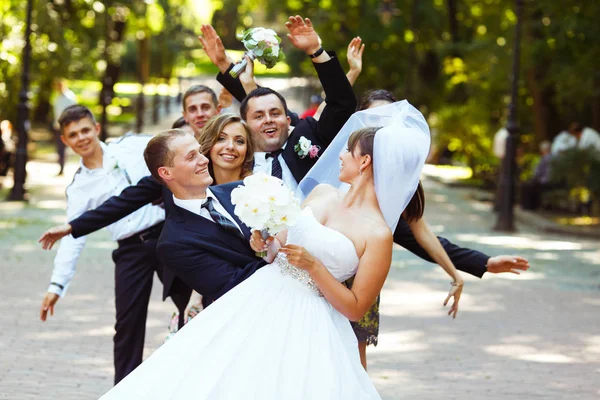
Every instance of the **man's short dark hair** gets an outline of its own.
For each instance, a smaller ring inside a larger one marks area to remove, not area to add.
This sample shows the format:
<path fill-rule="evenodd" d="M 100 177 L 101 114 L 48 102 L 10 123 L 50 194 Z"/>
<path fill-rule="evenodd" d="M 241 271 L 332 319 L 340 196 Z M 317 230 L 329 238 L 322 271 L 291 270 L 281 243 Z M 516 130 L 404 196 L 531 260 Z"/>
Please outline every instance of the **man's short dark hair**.
<path fill-rule="evenodd" d="M 95 119 L 90 109 L 86 107 L 81 105 L 76 104 L 65 108 L 59 117 L 58 122 L 60 127 L 61 133 L 65 127 L 71 123 L 80 121 L 85 118 L 89 118 L 94 124 L 96 123 Z"/>
<path fill-rule="evenodd" d="M 188 97 L 200 93 L 206 93 L 210 95 L 213 103 L 217 108 L 218 104 L 218 100 L 216 94 L 212 89 L 205 85 L 197 84 L 198 85 L 193 85 L 188 88 L 185 92 L 183 96 L 182 103 L 183 110 L 185 111 L 186 107 L 186 101 Z"/>
<path fill-rule="evenodd" d="M 165 166 L 173 166 L 174 152 L 169 147 L 171 141 L 176 137 L 188 135 L 189 134 L 180 129 L 172 129 L 158 133 L 148 143 L 144 151 L 144 159 L 151 174 L 158 182 L 165 184 L 165 183 L 158 173 L 158 168 Z"/>
<path fill-rule="evenodd" d="M 281 102 L 283 106 L 285 115 L 289 114 L 286 102 L 282 95 L 272 89 L 265 87 L 260 87 L 253 90 L 245 97 L 240 106 L 240 115 L 242 119 L 247 120 L 248 102 L 250 99 L 264 96 L 273 94 L 277 96 Z"/>

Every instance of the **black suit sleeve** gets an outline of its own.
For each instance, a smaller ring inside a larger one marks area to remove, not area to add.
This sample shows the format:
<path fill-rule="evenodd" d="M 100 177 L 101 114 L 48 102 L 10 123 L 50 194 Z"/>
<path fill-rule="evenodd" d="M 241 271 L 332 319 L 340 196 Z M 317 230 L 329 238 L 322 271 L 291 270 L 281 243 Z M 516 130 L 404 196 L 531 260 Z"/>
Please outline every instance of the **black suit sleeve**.
<path fill-rule="evenodd" d="M 487 262 L 490 257 L 478 251 L 460 247 L 452 243 L 446 239 L 438 236 L 440 242 L 457 269 L 475 276 L 481 278 L 487 270 L 486 266 Z M 425 250 L 421 247 L 412 233 L 408 224 L 404 219 L 400 219 L 397 227 L 393 235 L 395 243 L 405 248 L 409 251 L 423 259 L 430 262 L 434 262 Z"/>
<path fill-rule="evenodd" d="M 228 261 L 201 247 L 188 244 L 169 242 L 161 242 L 157 247 L 158 259 L 169 268 L 187 285 L 212 301 L 216 299 L 249 277 L 258 269 L 267 264 L 265 261 L 247 257 L 248 262 L 244 265 L 238 265 Z"/>
<path fill-rule="evenodd" d="M 153 177 L 145 177 L 140 180 L 137 185 L 128 187 L 122 191 L 120 195 L 111 197 L 95 209 L 87 211 L 77 218 L 69 222 L 72 227 L 72 235 L 76 238 L 96 231 L 109 225 L 134 212 L 145 205 L 161 198 L 162 192 L 162 187 Z"/>
<path fill-rule="evenodd" d="M 246 96 L 246 93 L 239 79 L 240 78 L 234 78 L 228 73 L 234 66 L 233 62 L 229 67 L 225 73 L 219 73 L 216 78 L 219 83 L 226 89 L 241 103 Z"/>
<path fill-rule="evenodd" d="M 355 111 L 357 106 L 357 101 L 352 88 L 334 52 L 327 52 L 332 57 L 329 61 L 322 63 L 313 63 L 315 69 L 325 92 L 326 98 L 326 106 L 316 124 L 315 136 L 322 146 L 326 147 L 330 144 L 346 122 Z M 306 120 L 316 121 L 310 117 Z"/>

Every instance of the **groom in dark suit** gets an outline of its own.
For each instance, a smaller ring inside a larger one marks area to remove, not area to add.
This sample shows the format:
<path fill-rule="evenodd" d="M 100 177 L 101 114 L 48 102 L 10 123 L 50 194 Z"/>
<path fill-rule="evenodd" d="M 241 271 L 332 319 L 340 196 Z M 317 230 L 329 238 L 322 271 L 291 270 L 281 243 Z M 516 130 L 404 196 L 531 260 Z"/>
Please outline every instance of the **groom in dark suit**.
<path fill-rule="evenodd" d="M 235 216 L 229 193 L 240 183 L 209 187 L 214 182 L 208 171 L 208 159 L 201 154 L 199 144 L 192 135 L 175 130 L 159 133 L 148 144 L 144 154 L 145 161 L 153 177 L 169 188 L 173 202 L 172 210 L 168 215 L 157 245 L 157 254 L 160 261 L 169 268 L 186 284 L 203 295 L 203 302 L 205 307 L 247 278 L 266 263 L 263 259 L 257 258 L 249 246 L 250 230 Z"/>

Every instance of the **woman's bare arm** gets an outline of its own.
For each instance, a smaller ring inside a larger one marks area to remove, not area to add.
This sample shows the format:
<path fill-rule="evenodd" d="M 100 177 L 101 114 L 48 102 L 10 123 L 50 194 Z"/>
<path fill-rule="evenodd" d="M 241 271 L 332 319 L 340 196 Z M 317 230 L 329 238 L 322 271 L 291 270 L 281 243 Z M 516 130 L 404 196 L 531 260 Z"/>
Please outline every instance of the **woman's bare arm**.
<path fill-rule="evenodd" d="M 407 221 L 410 228 L 419 244 L 437 264 L 441 266 L 445 271 L 453 280 L 453 286 L 443 305 L 446 305 L 450 297 L 454 297 L 454 302 L 448 314 L 455 317 L 458 310 L 458 304 L 464 282 L 454 265 L 435 234 L 431 230 L 424 218 L 420 218 L 419 220 Z"/>
<path fill-rule="evenodd" d="M 300 246 L 294 245 L 286 245 L 279 250 L 286 254 L 289 262 L 294 265 L 309 272 L 314 282 L 331 305 L 352 321 L 356 321 L 362 318 L 375 301 L 383 286 L 391 265 L 393 238 L 389 229 L 383 227 L 377 229 L 369 235 L 364 252 L 359 262 L 358 270 L 351 289 L 338 282 L 322 263 Z"/>

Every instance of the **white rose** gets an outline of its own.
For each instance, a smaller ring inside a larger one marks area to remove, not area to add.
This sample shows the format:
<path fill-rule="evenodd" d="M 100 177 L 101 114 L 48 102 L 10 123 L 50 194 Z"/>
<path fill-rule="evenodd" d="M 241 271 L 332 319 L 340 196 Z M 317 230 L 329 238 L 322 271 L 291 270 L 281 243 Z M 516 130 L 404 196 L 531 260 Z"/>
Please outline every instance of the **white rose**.
<path fill-rule="evenodd" d="M 266 38 L 266 36 L 263 30 L 258 30 L 252 33 L 252 39 L 256 41 L 257 42 L 264 41 Z"/>

